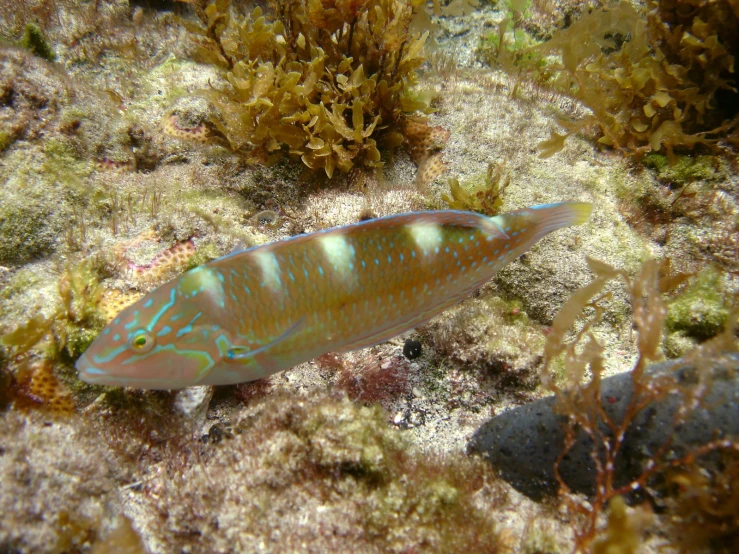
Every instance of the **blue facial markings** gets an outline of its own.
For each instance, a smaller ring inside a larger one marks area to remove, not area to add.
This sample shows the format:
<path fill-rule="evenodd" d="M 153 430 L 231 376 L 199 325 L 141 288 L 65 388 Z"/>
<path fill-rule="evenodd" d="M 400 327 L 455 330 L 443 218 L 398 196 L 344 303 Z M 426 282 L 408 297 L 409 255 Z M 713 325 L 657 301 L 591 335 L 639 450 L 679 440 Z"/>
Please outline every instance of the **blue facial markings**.
<path fill-rule="evenodd" d="M 103 375 L 107 372 L 98 368 L 90 367 L 85 368 L 86 373 L 96 375 Z"/>
<path fill-rule="evenodd" d="M 97 355 L 93 356 L 93 361 L 96 363 L 107 363 L 111 361 L 119 355 L 128 349 L 128 345 L 125 344 L 108 352 L 107 355 Z"/>
<path fill-rule="evenodd" d="M 177 349 L 174 344 L 167 344 L 169 345 L 159 346 L 147 353 L 136 357 L 132 357 L 127 359 L 122 362 L 122 365 L 126 365 L 138 362 L 143 359 L 169 351 L 173 352 L 176 354 L 183 354 L 188 357 L 195 358 L 203 358 L 207 362 L 205 366 L 207 369 L 214 365 L 213 359 L 207 351 L 203 350 L 197 350 Z"/>
<path fill-rule="evenodd" d="M 125 329 L 129 330 L 137 326 L 138 326 L 139 318 L 140 314 L 138 310 L 135 310 L 132 315 L 133 315 L 133 319 L 131 321 L 124 325 Z"/>
<path fill-rule="evenodd" d="M 151 333 L 155 327 L 166 312 L 175 305 L 176 299 L 176 289 L 174 286 L 170 292 L 170 301 L 163 306 L 160 310 L 151 320 L 146 328 Z"/>
<path fill-rule="evenodd" d="M 194 316 L 192 320 L 184 327 L 176 333 L 176 337 L 179 338 L 184 335 L 193 331 L 193 324 L 202 316 L 202 312 L 200 312 Z"/>

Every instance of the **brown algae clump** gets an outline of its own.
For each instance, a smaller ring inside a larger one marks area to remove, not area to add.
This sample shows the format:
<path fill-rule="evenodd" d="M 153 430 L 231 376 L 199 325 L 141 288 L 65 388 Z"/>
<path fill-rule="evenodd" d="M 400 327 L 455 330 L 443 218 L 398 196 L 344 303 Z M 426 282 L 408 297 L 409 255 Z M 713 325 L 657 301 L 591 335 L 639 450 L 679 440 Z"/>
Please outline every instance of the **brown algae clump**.
<path fill-rule="evenodd" d="M 199 25 L 184 22 L 188 30 L 197 36 L 196 58 L 224 67 L 229 86 L 202 92 L 221 114 L 190 130 L 175 116 L 169 116 L 165 127 L 178 136 L 191 136 L 199 140 L 212 135 L 224 137 L 231 149 L 254 161 L 267 162 L 277 154 L 298 155 L 309 169 L 322 170 L 331 178 L 336 168 L 346 172 L 357 164 L 372 167 L 381 167 L 378 139 L 382 136 L 387 147 L 399 146 L 404 139 L 403 127 L 410 115 L 428 106 L 415 98 L 410 89 L 416 80 L 416 70 L 423 61 L 422 51 L 427 35 L 412 34 L 409 27 L 421 3 L 417 0 L 365 0 L 361 1 L 279 0 L 271 3 L 272 16 L 265 15 L 259 7 L 247 16 L 236 16 L 228 0 L 191 2 L 200 21 Z M 424 120 L 414 116 L 422 127 L 428 127 Z"/>
<path fill-rule="evenodd" d="M 686 3 L 684 10 L 681 2 L 649 2 L 659 6 L 646 15 L 625 1 L 587 13 L 567 28 L 557 31 L 550 40 L 526 51 L 537 54 L 530 68 L 536 79 L 568 92 L 591 110 L 592 114 L 576 122 L 560 122 L 568 129 L 564 135 L 553 132 L 550 139 L 540 143 L 541 157 L 547 157 L 562 149 L 566 137 L 580 131 L 598 129 L 598 142 L 640 157 L 651 151 L 662 151 L 674 161 L 674 149 L 692 150 L 697 144 L 717 149 L 717 137 L 729 134 L 729 141 L 736 144 L 736 123 L 731 121 L 731 102 L 736 103 L 736 90 L 732 84 L 736 46 L 735 32 L 737 17 L 726 2 Z M 544 56 L 556 55 L 557 63 L 542 64 Z"/>

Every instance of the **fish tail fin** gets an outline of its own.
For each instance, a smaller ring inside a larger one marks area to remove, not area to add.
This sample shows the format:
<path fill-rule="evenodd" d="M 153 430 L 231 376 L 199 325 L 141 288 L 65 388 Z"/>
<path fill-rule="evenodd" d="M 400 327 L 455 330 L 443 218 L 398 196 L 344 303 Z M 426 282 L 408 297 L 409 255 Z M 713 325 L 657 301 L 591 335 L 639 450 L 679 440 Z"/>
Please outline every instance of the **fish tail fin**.
<path fill-rule="evenodd" d="M 533 231 L 534 240 L 538 240 L 545 235 L 553 231 L 561 228 L 583 224 L 588 220 L 592 210 L 592 205 L 588 203 L 564 202 L 563 203 L 549 204 L 530 207 L 532 218 L 535 223 Z"/>

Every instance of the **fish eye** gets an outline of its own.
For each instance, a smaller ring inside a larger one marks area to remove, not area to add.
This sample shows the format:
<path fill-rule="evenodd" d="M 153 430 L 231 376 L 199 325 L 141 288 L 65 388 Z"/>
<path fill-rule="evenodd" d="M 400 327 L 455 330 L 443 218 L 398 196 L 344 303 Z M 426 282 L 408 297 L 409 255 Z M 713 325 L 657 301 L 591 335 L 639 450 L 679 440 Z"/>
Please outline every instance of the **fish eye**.
<path fill-rule="evenodd" d="M 144 330 L 140 330 L 129 340 L 129 347 L 137 353 L 142 354 L 149 352 L 155 346 L 155 339 L 150 333 Z"/>

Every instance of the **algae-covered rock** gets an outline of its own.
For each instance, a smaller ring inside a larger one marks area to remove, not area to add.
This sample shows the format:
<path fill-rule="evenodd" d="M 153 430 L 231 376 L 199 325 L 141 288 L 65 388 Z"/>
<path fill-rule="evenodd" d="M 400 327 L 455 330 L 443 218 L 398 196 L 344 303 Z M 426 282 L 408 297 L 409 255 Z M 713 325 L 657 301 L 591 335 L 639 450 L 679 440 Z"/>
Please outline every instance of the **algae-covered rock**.
<path fill-rule="evenodd" d="M 16 263 L 25 262 L 52 251 L 61 229 L 48 226 L 48 219 L 52 213 L 52 208 L 47 205 L 30 205 L 27 198 L 6 195 L 0 207 L 0 263 Z"/>
<path fill-rule="evenodd" d="M 725 274 L 709 269 L 702 272 L 694 282 L 669 305 L 667 314 L 666 325 L 670 330 L 698 340 L 705 340 L 717 334 L 726 324 L 729 314 L 729 304 L 726 291 Z"/>
<path fill-rule="evenodd" d="M 710 156 L 699 156 L 695 157 L 687 156 L 681 156 L 677 157 L 675 163 L 671 164 L 666 155 L 655 153 L 651 153 L 645 156 L 643 163 L 648 167 L 651 167 L 657 171 L 660 180 L 677 185 L 685 185 L 694 181 L 704 180 L 709 181 L 715 180 L 721 177 L 718 166 L 721 162 L 718 158 Z"/>
<path fill-rule="evenodd" d="M 664 445 L 669 444 L 668 459 L 678 459 L 714 439 L 737 436 L 739 432 L 738 406 L 739 390 L 739 354 L 734 353 L 714 359 L 699 359 L 694 362 L 678 360 L 652 366 L 648 374 L 656 385 L 660 377 L 672 376 L 677 384 L 673 393 L 641 409 L 627 430 L 615 468 L 615 487 L 623 486 L 639 475 Z M 557 492 L 559 484 L 554 472 L 555 464 L 565 448 L 565 415 L 554 413 L 555 397 L 548 397 L 508 411 L 484 424 L 475 434 L 470 444 L 471 449 L 487 458 L 514 487 L 533 498 L 539 499 Z M 580 431 L 573 446 L 560 462 L 559 471 L 563 480 L 572 490 L 592 495 L 595 490 L 597 470 L 591 454 L 599 449 L 585 433 Z M 623 420 L 633 396 L 634 384 L 630 372 L 603 379 L 600 390 L 600 403 L 606 415 L 618 426 Z M 675 425 L 677 411 L 687 407 L 693 394 L 702 394 L 702 400 L 679 425 Z M 699 373 L 705 374 L 700 382 L 710 382 L 709 393 L 693 390 Z M 613 431 L 603 423 L 600 432 L 613 439 Z"/>
<path fill-rule="evenodd" d="M 3 552 L 82 552 L 87 550 L 101 528 L 105 528 L 120 511 L 114 473 L 106 460 L 105 450 L 90 434 L 79 430 L 80 421 L 45 423 L 38 416 L 28 417 L 13 411 L 0 414 L 0 547 Z"/>
<path fill-rule="evenodd" d="M 358 406 L 345 399 L 340 401 L 324 397 L 308 399 L 291 396 L 273 396 L 256 405 L 231 426 L 230 436 L 211 446 L 196 465 L 180 467 L 175 459 L 166 462 L 166 470 L 151 477 L 158 494 L 152 498 L 131 491 L 129 500 L 140 506 L 144 532 L 152 551 L 224 552 L 229 551 L 283 552 L 300 551 L 307 545 L 318 551 L 403 552 L 416 548 L 438 552 L 497 552 L 500 544 L 491 518 L 474 503 L 474 494 L 495 489 L 483 464 L 456 456 L 441 460 L 430 458 L 410 446 L 399 431 L 388 425 L 381 409 Z"/>

